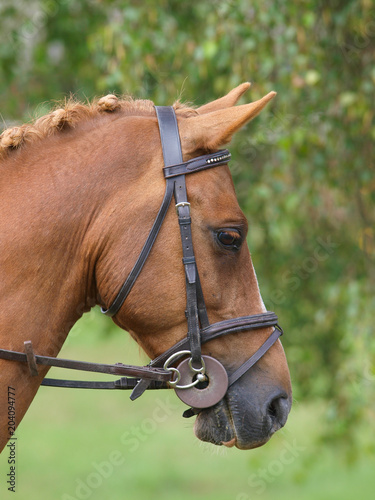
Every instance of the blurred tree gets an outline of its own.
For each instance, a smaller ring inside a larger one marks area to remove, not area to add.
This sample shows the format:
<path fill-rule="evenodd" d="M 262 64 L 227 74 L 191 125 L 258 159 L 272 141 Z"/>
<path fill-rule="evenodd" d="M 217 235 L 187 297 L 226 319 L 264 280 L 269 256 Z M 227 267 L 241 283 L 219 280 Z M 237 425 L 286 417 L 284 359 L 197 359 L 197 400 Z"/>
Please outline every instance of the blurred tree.
<path fill-rule="evenodd" d="M 234 159 L 232 167 L 240 201 L 250 221 L 249 241 L 267 308 L 277 311 L 288 335 L 284 337 L 297 399 L 326 398 L 330 403 L 327 418 L 327 434 L 353 445 L 359 422 L 368 422 L 374 415 L 375 359 L 372 313 L 375 309 L 374 289 L 375 275 L 375 188 L 373 142 L 375 138 L 374 111 L 375 55 L 375 7 L 372 0 L 284 1 L 215 0 L 207 1 L 148 0 L 144 2 L 113 0 L 2 0 L 0 7 L 0 108 L 5 124 L 47 111 L 50 102 L 72 92 L 82 98 L 110 92 L 128 93 L 166 105 L 179 97 L 201 104 L 220 96 L 242 81 L 255 80 L 250 96 L 254 100 L 274 88 L 279 96 L 266 112 L 237 136 L 232 147 Z"/>

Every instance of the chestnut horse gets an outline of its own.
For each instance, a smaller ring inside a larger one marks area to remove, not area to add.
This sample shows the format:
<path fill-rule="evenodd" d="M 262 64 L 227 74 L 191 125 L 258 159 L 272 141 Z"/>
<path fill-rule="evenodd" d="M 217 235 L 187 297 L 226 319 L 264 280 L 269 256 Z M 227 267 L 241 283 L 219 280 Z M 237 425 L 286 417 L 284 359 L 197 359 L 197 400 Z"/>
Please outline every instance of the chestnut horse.
<path fill-rule="evenodd" d="M 142 247 L 164 194 L 163 159 L 158 124 L 153 103 L 143 100 L 119 99 L 111 95 L 87 105 L 72 101 L 31 123 L 5 130 L 1 136 L 0 149 L 0 297 L 1 307 L 0 330 L 0 348 L 22 352 L 24 340 L 31 340 L 37 354 L 56 357 L 74 323 L 96 304 L 108 308 L 131 269 Z M 189 176 L 186 181 L 193 222 L 192 229 L 195 252 L 210 323 L 265 312 L 246 241 L 247 222 L 238 204 L 228 166 L 224 165 Z M 195 422 L 195 435 L 202 440 L 246 450 L 262 445 L 285 424 L 291 405 L 291 386 L 288 367 L 282 346 L 279 339 L 252 369 L 231 386 L 223 399 L 214 406 L 200 412 Z M 154 358 L 186 336 L 185 284 L 180 237 L 174 207 L 171 206 L 147 261 L 126 301 L 114 318 L 115 323 L 129 332 L 146 353 Z M 230 141 L 233 134 L 258 114 L 275 93 L 271 93 L 256 102 L 235 106 L 239 98 L 251 85 L 244 83 L 222 98 L 196 109 L 185 106 L 178 102 L 174 106 L 177 118 L 184 160 L 215 151 Z M 0 450 L 6 444 L 8 437 L 8 386 L 14 389 L 17 425 L 21 421 L 47 372 L 47 367 L 39 368 L 39 375 L 32 377 L 25 363 L 0 360 Z M 270 334 L 273 328 L 238 333 L 208 341 L 201 350 L 219 360 L 228 372 L 232 372 L 254 353 Z M 236 240 L 236 245 L 223 244 L 216 238 L 222 227 Z"/>

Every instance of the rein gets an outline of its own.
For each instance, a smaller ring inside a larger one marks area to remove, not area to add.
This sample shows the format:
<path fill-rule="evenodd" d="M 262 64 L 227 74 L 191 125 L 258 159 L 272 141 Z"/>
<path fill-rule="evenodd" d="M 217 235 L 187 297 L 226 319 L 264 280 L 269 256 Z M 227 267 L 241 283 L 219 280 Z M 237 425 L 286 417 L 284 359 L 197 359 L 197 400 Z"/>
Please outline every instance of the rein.
<path fill-rule="evenodd" d="M 229 150 L 224 150 L 202 156 L 183 162 L 177 120 L 173 107 L 156 107 L 156 112 L 158 120 L 165 167 L 163 169 L 166 185 L 164 198 L 149 234 L 136 262 L 112 303 L 107 309 L 102 308 L 102 312 L 109 316 L 115 316 L 122 306 L 138 277 L 151 251 L 161 227 L 173 196 L 180 228 L 183 255 L 182 262 L 185 270 L 186 296 L 187 337 L 177 343 L 144 367 L 126 365 L 119 363 L 112 365 L 69 360 L 35 355 L 30 340 L 24 343 L 25 353 L 0 349 L 0 359 L 4 359 L 28 364 L 31 375 L 38 375 L 37 364 L 79 370 L 121 375 L 120 379 L 107 382 L 44 379 L 41 385 L 63 387 L 101 389 L 132 389 L 130 399 L 134 400 L 143 394 L 146 389 L 163 389 L 173 387 L 180 399 L 192 408 L 184 412 L 185 417 L 191 416 L 203 409 L 214 405 L 224 397 L 229 387 L 241 377 L 264 355 L 283 333 L 277 323 L 278 319 L 275 313 L 268 312 L 226 320 L 212 324 L 209 322 L 195 258 L 191 230 L 190 204 L 188 200 L 185 181 L 186 175 L 222 165 L 227 164 L 231 157 Z M 273 332 L 253 355 L 230 375 L 217 359 L 201 354 L 201 345 L 216 338 L 233 333 L 259 329 L 274 326 Z M 171 366 L 182 360 L 177 367 Z"/>

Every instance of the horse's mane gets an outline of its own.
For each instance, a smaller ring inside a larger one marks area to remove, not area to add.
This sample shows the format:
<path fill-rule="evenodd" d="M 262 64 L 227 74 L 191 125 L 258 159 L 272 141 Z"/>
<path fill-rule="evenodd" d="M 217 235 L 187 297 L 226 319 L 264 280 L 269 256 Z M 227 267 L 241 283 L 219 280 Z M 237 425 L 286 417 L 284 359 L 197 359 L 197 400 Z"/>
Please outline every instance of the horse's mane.
<path fill-rule="evenodd" d="M 151 116 L 155 115 L 155 111 L 153 102 L 149 100 L 136 100 L 130 97 L 119 98 L 112 94 L 94 100 L 85 104 L 72 97 L 61 102 L 56 105 L 53 111 L 31 122 L 5 129 L 0 136 L 0 159 L 5 157 L 10 152 L 28 144 L 35 142 L 50 136 L 60 131 L 74 128 L 78 125 L 89 120 L 105 114 L 116 114 L 121 112 L 130 116 Z M 173 106 L 176 111 L 178 110 L 185 116 L 189 116 L 197 113 L 194 109 L 176 100 Z"/>

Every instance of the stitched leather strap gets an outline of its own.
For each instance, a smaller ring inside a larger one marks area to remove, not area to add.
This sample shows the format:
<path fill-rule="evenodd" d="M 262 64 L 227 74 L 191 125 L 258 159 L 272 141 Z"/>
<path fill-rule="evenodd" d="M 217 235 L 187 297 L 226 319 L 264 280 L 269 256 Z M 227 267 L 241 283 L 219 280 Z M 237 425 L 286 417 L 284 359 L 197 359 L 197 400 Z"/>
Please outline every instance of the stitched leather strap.
<path fill-rule="evenodd" d="M 153 246 L 170 204 L 173 194 L 173 182 L 169 181 L 166 185 L 166 189 L 162 203 L 146 241 L 135 264 L 110 307 L 106 310 L 102 307 L 101 312 L 112 317 L 116 315 L 120 309 L 129 294 L 145 263 Z"/>
<path fill-rule="evenodd" d="M 48 386 L 70 388 L 99 389 L 115 389 L 124 390 L 135 389 L 143 381 L 148 390 L 165 389 L 170 388 L 166 382 L 146 379 L 141 380 L 134 378 L 123 377 L 114 381 L 87 381 L 65 380 L 45 378 L 41 385 Z M 229 377 L 229 386 L 233 385 L 236 381 L 250 369 L 264 355 L 283 333 L 282 328 L 276 325 L 274 331 L 255 353 L 233 373 Z M 233 332 L 228 330 L 223 325 L 216 329 L 204 337 L 203 341 L 207 341 L 212 339 L 215 334 L 215 337 Z M 198 413 L 193 409 L 187 409 L 183 415 L 186 419 Z M 258 326 L 253 322 L 253 328 Z M 224 324 L 228 322 L 220 322 Z"/>
<path fill-rule="evenodd" d="M 201 340 L 202 344 L 225 335 L 246 331 L 248 331 L 278 325 L 278 318 L 276 314 L 272 312 L 269 312 L 260 314 L 230 319 L 215 323 L 209 326 L 201 331 Z M 180 351 L 188 349 L 189 345 L 186 337 L 150 362 L 149 366 L 163 366 L 164 362 L 172 355 Z"/>
<path fill-rule="evenodd" d="M 229 377 L 228 386 L 232 385 L 254 365 L 264 355 L 283 333 L 282 329 L 277 325 L 272 333 L 257 351 L 245 362 L 233 373 Z"/>
<path fill-rule="evenodd" d="M 140 377 L 153 380 L 167 381 L 171 379 L 171 373 L 159 368 L 155 368 L 148 366 L 144 367 L 128 365 L 118 363 L 114 365 L 86 362 L 38 355 L 33 355 L 36 365 L 52 366 L 83 371 L 87 371 L 100 373 L 104 373 L 116 375 L 127 375 L 133 377 Z M 0 349 L 0 358 L 7 360 L 16 361 L 29 364 L 28 355 L 25 353 Z"/>
<path fill-rule="evenodd" d="M 183 161 L 179 132 L 176 116 L 173 107 L 169 106 L 155 106 L 158 121 L 164 161 L 165 166 L 170 166 L 183 163 Z"/>
<path fill-rule="evenodd" d="M 199 367 L 201 363 L 200 325 L 199 320 L 197 287 L 198 275 L 193 247 L 191 227 L 190 206 L 187 196 L 184 167 L 181 146 L 178 127 L 176 116 L 173 107 L 167 106 L 155 107 L 158 120 L 165 167 L 170 168 L 170 172 L 174 172 L 174 194 L 180 229 L 183 254 L 183 264 L 185 269 L 186 283 L 186 314 L 188 326 L 188 331 L 187 335 L 192 359 L 192 363 Z M 179 175 L 176 175 L 176 168 L 180 170 Z"/>
<path fill-rule="evenodd" d="M 231 153 L 226 149 L 214 153 L 205 155 L 195 158 L 183 163 L 177 165 L 169 166 L 164 167 L 164 174 L 165 178 L 168 178 L 180 175 L 185 175 L 196 172 L 228 163 L 231 158 Z"/>
<path fill-rule="evenodd" d="M 139 380 L 135 378 L 123 377 L 114 381 L 87 381 L 65 380 L 46 378 L 43 381 L 41 385 L 53 387 L 73 388 L 92 389 L 104 389 L 109 390 L 113 389 L 124 390 L 134 389 Z M 151 380 L 148 389 L 166 389 L 170 387 L 166 382 Z"/>

